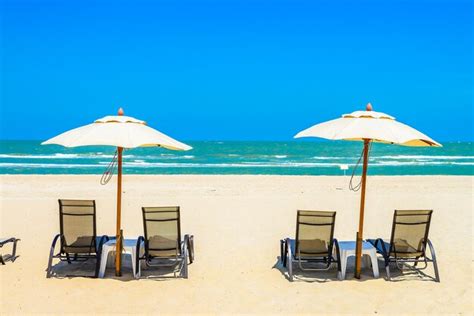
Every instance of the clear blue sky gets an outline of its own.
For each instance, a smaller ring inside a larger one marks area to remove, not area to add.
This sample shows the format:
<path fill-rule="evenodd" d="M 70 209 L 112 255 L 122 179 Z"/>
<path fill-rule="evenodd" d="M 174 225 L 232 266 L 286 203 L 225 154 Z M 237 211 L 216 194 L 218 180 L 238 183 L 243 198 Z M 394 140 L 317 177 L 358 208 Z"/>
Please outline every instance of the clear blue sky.
<path fill-rule="evenodd" d="M 64 131 L 91 122 L 96 118 L 115 113 L 119 106 L 123 106 L 127 114 L 147 121 L 152 126 L 182 140 L 289 140 L 298 131 L 311 125 L 364 107 L 370 100 L 376 110 L 388 113 L 439 140 L 473 140 L 473 103 L 472 4 L 469 0 L 395 1 L 298 1 L 221 0 L 209 1 L 79 1 L 1 0 L 0 139 L 45 139 Z"/>

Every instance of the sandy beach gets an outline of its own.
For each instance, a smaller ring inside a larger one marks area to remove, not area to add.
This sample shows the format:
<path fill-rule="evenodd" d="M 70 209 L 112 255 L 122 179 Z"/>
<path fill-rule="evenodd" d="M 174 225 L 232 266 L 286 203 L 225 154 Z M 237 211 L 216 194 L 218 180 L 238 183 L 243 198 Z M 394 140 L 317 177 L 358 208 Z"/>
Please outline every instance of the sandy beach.
<path fill-rule="evenodd" d="M 56 314 L 60 313 L 93 314 L 233 314 L 237 313 L 272 314 L 473 314 L 473 263 L 472 259 L 473 221 L 473 176 L 437 176 L 369 177 L 366 207 L 365 237 L 389 237 L 394 209 L 434 209 L 430 237 L 438 255 L 441 283 L 436 283 L 426 276 L 396 274 L 393 282 L 384 281 L 385 273 L 380 260 L 380 279 L 374 279 L 370 269 L 364 268 L 361 282 L 353 278 L 351 264 L 345 281 L 337 281 L 335 268 L 324 274 L 313 274 L 318 280 L 303 278 L 289 283 L 278 261 L 280 238 L 294 236 L 296 209 L 337 210 L 335 237 L 341 240 L 354 240 L 358 217 L 359 194 L 348 190 L 349 177 L 263 176 L 125 176 L 123 190 L 123 226 L 125 237 L 133 238 L 143 234 L 141 206 L 181 205 L 182 232 L 195 235 L 196 260 L 189 268 L 190 279 L 147 279 L 133 280 L 128 270 L 120 280 L 114 278 L 112 269 L 107 270 L 106 279 L 82 278 L 44 278 L 51 240 L 59 230 L 57 198 L 95 199 L 97 203 L 98 234 L 115 235 L 115 178 L 106 186 L 99 185 L 100 176 L 4 176 L 0 177 L 0 236 L 21 238 L 18 249 L 20 256 L 16 262 L 0 267 L 1 293 L 0 314 Z M 425 274 L 434 275 L 431 265 Z"/>

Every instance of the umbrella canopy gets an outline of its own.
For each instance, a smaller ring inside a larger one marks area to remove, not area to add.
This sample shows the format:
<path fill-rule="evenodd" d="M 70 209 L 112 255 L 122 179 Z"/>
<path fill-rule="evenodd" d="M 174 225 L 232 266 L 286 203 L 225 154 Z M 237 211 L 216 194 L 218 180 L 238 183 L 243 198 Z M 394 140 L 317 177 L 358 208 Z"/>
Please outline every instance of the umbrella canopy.
<path fill-rule="evenodd" d="M 97 120 L 93 123 L 65 132 L 42 143 L 42 145 L 53 144 L 61 145 L 67 147 L 90 146 L 100 145 L 113 146 L 117 147 L 117 168 L 118 172 L 117 187 L 117 199 L 116 248 L 118 249 L 115 261 L 115 266 L 116 276 L 121 276 L 121 255 L 122 245 L 121 212 L 122 188 L 122 153 L 124 148 L 149 147 L 161 147 L 173 150 L 189 150 L 193 148 L 147 126 L 145 122 L 128 116 L 123 116 L 123 110 L 119 108 L 118 116 L 107 116 Z M 114 166 L 115 158 L 111 165 Z M 106 174 L 110 173 L 107 170 Z"/>
<path fill-rule="evenodd" d="M 356 278 L 360 278 L 361 257 L 365 202 L 366 181 L 366 177 L 368 165 L 369 147 L 370 142 L 377 142 L 407 146 L 423 147 L 424 146 L 441 147 L 441 144 L 415 129 L 397 121 L 392 116 L 379 112 L 372 111 L 372 106 L 369 102 L 366 107 L 366 111 L 356 111 L 350 114 L 345 114 L 340 118 L 318 124 L 302 131 L 295 136 L 295 138 L 308 137 L 316 137 L 334 140 L 364 141 L 363 158 L 363 167 L 361 183 L 361 197 L 360 206 L 359 229 L 357 233 L 356 254 L 356 269 L 355 274 Z"/>
<path fill-rule="evenodd" d="M 50 144 L 56 144 L 68 147 L 72 147 L 98 145 L 105 145 L 125 148 L 148 147 L 162 147 L 173 150 L 189 150 L 193 148 L 172 138 L 154 129 L 147 126 L 145 122 L 132 117 L 120 116 L 107 116 L 97 120 L 93 123 L 67 131 L 42 143 L 43 145 Z"/>
<path fill-rule="evenodd" d="M 357 111 L 350 114 L 345 114 L 340 118 L 318 124 L 311 127 L 298 133 L 294 138 L 309 137 L 318 137 L 333 140 L 357 140 L 362 141 L 366 139 L 376 142 L 395 144 L 407 146 L 442 146 L 429 137 L 409 126 L 399 122 L 393 117 L 384 113 L 368 110 L 366 111 Z M 367 109 L 371 109 L 370 102 Z"/>

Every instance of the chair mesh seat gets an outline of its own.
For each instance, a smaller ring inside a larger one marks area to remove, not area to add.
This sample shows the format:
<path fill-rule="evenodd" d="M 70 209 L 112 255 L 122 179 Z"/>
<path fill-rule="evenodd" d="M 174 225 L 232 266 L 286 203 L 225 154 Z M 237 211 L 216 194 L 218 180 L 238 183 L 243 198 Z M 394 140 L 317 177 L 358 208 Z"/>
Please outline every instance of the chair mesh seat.
<path fill-rule="evenodd" d="M 170 239 L 159 235 L 156 235 L 149 237 L 148 242 L 149 253 L 151 256 L 162 257 L 166 257 L 175 256 L 178 254 L 177 250 L 179 246 L 176 239 Z"/>
<path fill-rule="evenodd" d="M 73 254 L 74 253 L 88 253 L 95 252 L 95 248 L 94 239 L 96 239 L 92 236 L 81 236 L 83 237 L 78 237 L 74 242 L 70 243 L 67 242 L 65 243 L 69 245 L 63 247 L 65 252 Z"/>
<path fill-rule="evenodd" d="M 300 238 L 299 243 L 299 249 L 301 254 L 304 255 L 327 255 L 328 251 L 328 244 L 326 240 L 315 239 L 313 240 L 301 240 Z"/>
<path fill-rule="evenodd" d="M 61 261 L 65 261 L 69 264 L 76 262 L 83 262 L 91 259 L 95 259 L 95 266 L 94 277 L 98 277 L 99 273 L 101 254 L 103 246 L 110 238 L 105 235 L 98 238 L 96 232 L 96 207 L 95 200 L 71 200 L 59 199 L 59 209 L 60 231 L 54 238 L 51 246 L 46 273 L 47 278 L 54 276 L 54 271 L 53 260 L 58 259 Z M 59 250 L 55 255 L 55 250 L 58 242 L 60 246 Z"/>
<path fill-rule="evenodd" d="M 96 253 L 96 227 L 95 222 L 96 218 L 95 213 L 95 201 L 91 200 L 59 200 L 60 208 L 61 235 L 63 236 L 61 241 L 62 247 L 62 252 L 74 254 L 92 253 Z"/>
<path fill-rule="evenodd" d="M 296 239 L 295 256 L 310 257 L 312 256 L 317 257 L 321 257 L 328 256 L 332 243 L 336 212 L 320 211 L 311 211 L 299 210 L 297 214 L 297 224 Z"/>
<path fill-rule="evenodd" d="M 406 258 L 423 256 L 425 251 L 431 217 L 432 210 L 396 210 L 394 214 L 394 223 L 392 231 L 390 255 L 394 257 Z"/>
<path fill-rule="evenodd" d="M 143 260 L 148 268 L 166 268 L 160 272 L 160 276 L 163 276 L 169 272 L 173 273 L 175 277 L 179 277 L 188 278 L 188 264 L 192 263 L 194 259 L 194 236 L 186 234 L 181 239 L 180 216 L 180 206 L 167 206 L 165 207 L 142 207 L 143 222 L 144 228 L 144 236 L 138 236 L 137 245 L 144 243 L 144 254 L 140 255 L 138 246 L 136 257 L 136 266 L 139 272 L 140 266 L 140 261 Z"/>
<path fill-rule="evenodd" d="M 402 239 L 395 239 L 393 242 L 395 251 L 391 251 L 390 254 L 391 256 L 404 257 L 416 257 L 420 256 L 424 253 L 423 252 L 418 250 L 420 246 L 419 244 L 423 242 L 422 238 L 418 243 L 416 247 L 414 247 L 407 242 L 406 240 Z"/>
<path fill-rule="evenodd" d="M 145 237 L 145 248 L 149 256 L 154 257 L 169 257 L 181 255 L 181 243 L 180 220 L 179 207 L 143 207 L 142 210 L 143 214 Z"/>

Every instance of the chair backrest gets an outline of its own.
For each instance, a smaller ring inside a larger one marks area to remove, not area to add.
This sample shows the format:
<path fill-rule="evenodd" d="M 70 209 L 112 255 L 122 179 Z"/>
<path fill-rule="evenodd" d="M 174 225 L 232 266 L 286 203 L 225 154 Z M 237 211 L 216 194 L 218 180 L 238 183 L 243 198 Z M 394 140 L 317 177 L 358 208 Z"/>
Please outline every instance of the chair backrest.
<path fill-rule="evenodd" d="M 432 214 L 432 210 L 395 210 L 393 220 L 390 248 L 390 255 L 397 257 L 415 257 L 424 256 L 426 247 Z"/>
<path fill-rule="evenodd" d="M 61 252 L 74 254 L 79 253 L 96 253 L 96 205 L 94 200 L 61 200 L 60 198 L 59 203 L 60 227 L 60 232 L 62 236 L 61 241 Z"/>
<path fill-rule="evenodd" d="M 180 216 L 180 207 L 176 206 L 169 207 L 142 207 L 145 239 L 145 251 L 147 256 L 152 257 L 171 257 L 182 254 L 180 249 L 181 241 Z"/>
<path fill-rule="evenodd" d="M 334 229 L 336 212 L 328 211 L 314 211 L 298 210 L 297 215 L 296 241 L 295 254 L 304 257 L 326 257 L 332 253 Z"/>

